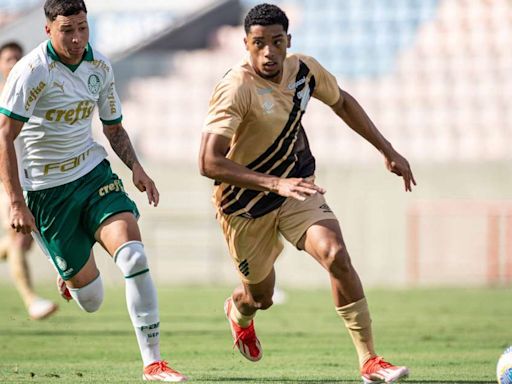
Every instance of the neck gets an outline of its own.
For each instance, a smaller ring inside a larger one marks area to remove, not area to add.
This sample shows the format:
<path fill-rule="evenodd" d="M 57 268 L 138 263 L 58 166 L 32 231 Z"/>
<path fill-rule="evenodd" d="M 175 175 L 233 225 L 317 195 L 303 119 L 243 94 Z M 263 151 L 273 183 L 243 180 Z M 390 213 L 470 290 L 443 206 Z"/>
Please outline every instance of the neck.
<path fill-rule="evenodd" d="M 282 71 L 278 71 L 280 72 L 273 76 L 266 76 L 257 72 L 259 76 L 268 81 L 278 84 L 280 84 L 282 79 Z"/>
<path fill-rule="evenodd" d="M 65 64 L 72 65 L 76 65 L 80 63 L 82 59 L 83 58 L 75 59 L 67 59 L 59 55 L 60 60 Z"/>

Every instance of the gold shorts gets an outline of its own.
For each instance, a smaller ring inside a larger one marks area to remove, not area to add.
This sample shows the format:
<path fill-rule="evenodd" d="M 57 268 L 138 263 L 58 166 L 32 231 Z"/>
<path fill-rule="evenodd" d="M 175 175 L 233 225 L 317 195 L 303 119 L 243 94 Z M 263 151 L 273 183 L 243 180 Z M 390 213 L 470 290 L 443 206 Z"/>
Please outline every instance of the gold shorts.
<path fill-rule="evenodd" d="M 228 216 L 217 210 L 217 218 L 222 228 L 229 250 L 230 254 L 243 282 L 249 284 L 256 284 L 264 280 L 272 270 L 275 261 L 283 249 L 283 244 L 279 234 L 296 247 L 308 228 L 319 221 L 331 219 L 338 220 L 327 204 L 323 195 L 318 193 L 301 201 L 289 197 L 279 208 L 261 217 L 254 219 L 250 219 L 238 216 Z"/>

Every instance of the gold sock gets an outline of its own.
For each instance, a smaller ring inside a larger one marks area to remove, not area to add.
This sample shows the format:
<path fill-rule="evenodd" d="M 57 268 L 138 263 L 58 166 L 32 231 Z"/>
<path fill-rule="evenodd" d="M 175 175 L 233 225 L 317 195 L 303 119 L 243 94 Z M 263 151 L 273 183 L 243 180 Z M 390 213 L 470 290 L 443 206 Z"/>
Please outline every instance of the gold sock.
<path fill-rule="evenodd" d="M 255 315 L 255 313 L 251 315 L 247 316 L 241 313 L 240 312 L 236 306 L 234 300 L 232 302 L 230 314 L 229 315 L 231 319 L 241 327 L 244 328 L 248 327 L 251 323 L 251 322 Z"/>
<path fill-rule="evenodd" d="M 352 339 L 358 355 L 360 367 L 371 357 L 375 356 L 371 325 L 371 320 L 366 298 L 360 300 L 342 307 L 336 307 L 336 311 L 343 320 L 348 331 Z"/>

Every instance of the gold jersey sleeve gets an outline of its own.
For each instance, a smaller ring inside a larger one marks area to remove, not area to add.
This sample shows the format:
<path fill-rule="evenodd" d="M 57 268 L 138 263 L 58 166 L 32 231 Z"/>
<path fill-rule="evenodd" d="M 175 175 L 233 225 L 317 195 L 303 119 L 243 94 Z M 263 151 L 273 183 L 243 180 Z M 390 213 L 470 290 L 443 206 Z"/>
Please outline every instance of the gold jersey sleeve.
<path fill-rule="evenodd" d="M 250 107 L 250 93 L 247 88 L 240 73 L 230 70 L 216 86 L 210 100 L 208 112 L 203 131 L 224 136 L 231 139 L 235 134 L 247 113 Z"/>
<path fill-rule="evenodd" d="M 309 56 L 299 55 L 300 59 L 310 68 L 317 80 L 315 89 L 312 96 L 330 107 L 339 100 L 340 93 L 336 78 L 315 59 Z"/>

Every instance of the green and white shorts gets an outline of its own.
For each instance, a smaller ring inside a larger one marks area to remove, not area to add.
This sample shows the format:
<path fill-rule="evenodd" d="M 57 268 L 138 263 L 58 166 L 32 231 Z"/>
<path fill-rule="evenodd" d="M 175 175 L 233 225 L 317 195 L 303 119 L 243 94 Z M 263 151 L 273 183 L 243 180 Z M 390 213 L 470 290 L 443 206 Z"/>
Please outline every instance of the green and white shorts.
<path fill-rule="evenodd" d="M 36 225 L 40 233 L 39 241 L 51 259 L 64 280 L 69 280 L 81 270 L 88 260 L 92 246 L 96 242 L 95 233 L 104 221 L 115 214 L 123 212 L 132 212 L 137 218 L 139 214 L 135 203 L 129 198 L 124 189 L 121 179 L 111 171 L 110 163 L 105 159 L 88 174 L 72 182 L 59 186 L 42 190 L 26 192 L 26 200 L 28 206 L 35 218 Z"/>

